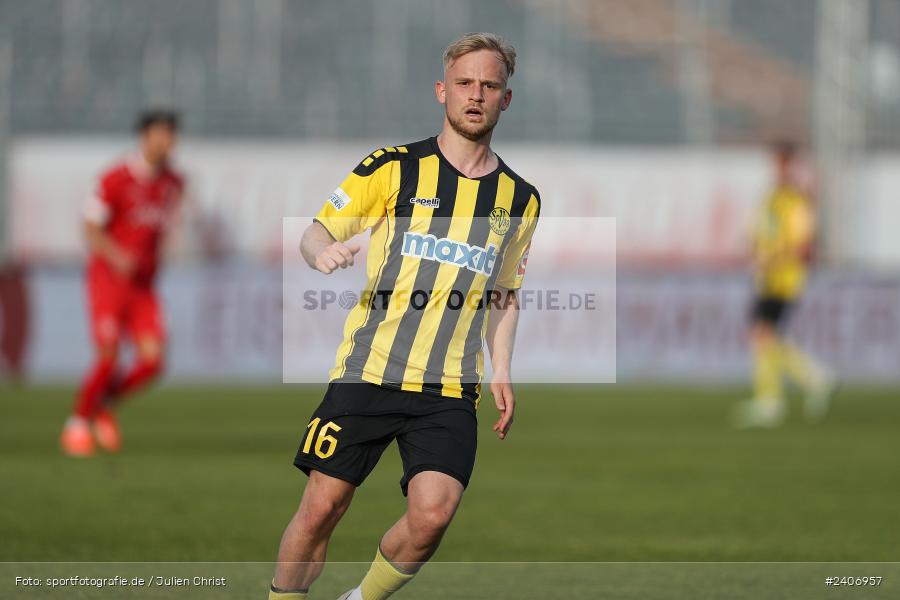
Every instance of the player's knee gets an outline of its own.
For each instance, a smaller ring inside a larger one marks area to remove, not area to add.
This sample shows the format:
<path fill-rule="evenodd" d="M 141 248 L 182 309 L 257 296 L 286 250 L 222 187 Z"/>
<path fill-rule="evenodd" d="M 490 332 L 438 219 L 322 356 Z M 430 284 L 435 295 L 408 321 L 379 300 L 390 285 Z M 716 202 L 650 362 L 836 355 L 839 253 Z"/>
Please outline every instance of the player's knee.
<path fill-rule="evenodd" d="M 777 334 L 773 327 L 769 324 L 760 322 L 755 324 L 750 333 L 751 341 L 754 346 L 760 348 L 772 343 L 776 338 Z"/>
<path fill-rule="evenodd" d="M 437 502 L 416 508 L 411 513 L 413 524 L 413 529 L 421 546 L 427 546 L 440 539 L 452 520 L 455 509 L 455 502 Z"/>
<path fill-rule="evenodd" d="M 305 498 L 298 512 L 298 519 L 302 530 L 307 534 L 313 537 L 331 530 L 347 510 L 349 502 L 342 498 L 319 494 L 309 498 Z"/>
<path fill-rule="evenodd" d="M 152 337 L 148 337 L 140 339 L 137 346 L 138 356 L 141 361 L 148 364 L 155 363 L 161 363 L 164 359 L 164 348 L 162 343 L 159 339 Z"/>
<path fill-rule="evenodd" d="M 106 343 L 98 346 L 96 350 L 96 356 L 98 361 L 109 362 L 115 362 L 118 358 L 118 345 L 114 343 Z"/>
<path fill-rule="evenodd" d="M 161 375 L 165 367 L 165 358 L 162 345 L 159 341 L 151 338 L 140 340 L 138 347 L 138 360 L 143 369 L 147 374 L 149 378 L 154 378 Z"/>

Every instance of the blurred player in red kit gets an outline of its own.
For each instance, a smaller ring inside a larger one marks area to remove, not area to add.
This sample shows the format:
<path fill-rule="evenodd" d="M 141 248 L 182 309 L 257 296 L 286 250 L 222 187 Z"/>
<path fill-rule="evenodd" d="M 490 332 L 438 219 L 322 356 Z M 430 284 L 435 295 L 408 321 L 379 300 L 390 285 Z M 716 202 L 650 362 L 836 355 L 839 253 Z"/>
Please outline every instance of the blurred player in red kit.
<path fill-rule="evenodd" d="M 120 449 L 122 437 L 113 411 L 122 398 L 155 379 L 163 369 L 165 332 L 160 303 L 153 284 L 159 263 L 161 242 L 181 200 L 184 185 L 182 177 L 169 166 L 169 159 L 176 143 L 179 115 L 167 110 L 151 110 L 140 114 L 136 125 L 139 141 L 138 152 L 120 161 L 102 174 L 95 192 L 88 200 L 84 212 L 84 228 L 89 252 L 86 279 L 91 333 L 95 350 L 94 358 L 77 395 L 72 414 L 66 423 L 61 436 L 62 451 L 72 456 L 90 456 L 97 445 L 111 453 Z M 117 363 L 122 337 L 128 336 L 136 349 L 134 365 L 120 371 Z"/>

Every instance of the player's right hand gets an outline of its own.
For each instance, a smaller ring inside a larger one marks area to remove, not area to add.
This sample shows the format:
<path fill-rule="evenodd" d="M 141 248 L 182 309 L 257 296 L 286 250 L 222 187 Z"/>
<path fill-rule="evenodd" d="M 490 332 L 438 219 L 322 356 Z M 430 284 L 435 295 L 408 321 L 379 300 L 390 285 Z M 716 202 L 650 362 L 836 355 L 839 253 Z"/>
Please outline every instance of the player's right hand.
<path fill-rule="evenodd" d="M 356 244 L 346 245 L 340 242 L 335 242 L 325 247 L 316 257 L 315 262 L 315 268 L 325 274 L 329 274 L 339 268 L 346 268 L 354 265 L 354 256 L 360 251 L 361 247 Z"/>
<path fill-rule="evenodd" d="M 137 262 L 135 258 L 126 252 L 120 251 L 118 252 L 113 252 L 107 257 L 113 268 L 118 274 L 126 278 L 131 276 L 137 267 Z"/>

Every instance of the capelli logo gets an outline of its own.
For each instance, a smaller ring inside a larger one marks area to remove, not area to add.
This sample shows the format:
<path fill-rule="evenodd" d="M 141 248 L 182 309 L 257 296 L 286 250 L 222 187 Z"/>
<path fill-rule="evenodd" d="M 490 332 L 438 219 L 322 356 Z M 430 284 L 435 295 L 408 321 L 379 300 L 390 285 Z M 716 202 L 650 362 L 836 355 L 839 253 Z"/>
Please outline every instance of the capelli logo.
<path fill-rule="evenodd" d="M 412 204 L 418 204 L 426 208 L 438 208 L 440 204 L 440 198 L 436 197 L 430 198 L 426 198 L 412 197 L 408 200 Z"/>

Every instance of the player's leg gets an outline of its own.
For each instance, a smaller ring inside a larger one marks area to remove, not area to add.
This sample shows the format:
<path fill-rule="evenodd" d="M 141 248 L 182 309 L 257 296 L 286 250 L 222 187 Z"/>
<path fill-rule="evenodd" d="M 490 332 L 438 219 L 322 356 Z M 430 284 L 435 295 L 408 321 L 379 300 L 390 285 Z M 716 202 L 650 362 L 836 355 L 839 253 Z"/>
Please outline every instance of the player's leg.
<path fill-rule="evenodd" d="M 825 417 L 829 409 L 831 397 L 836 387 L 836 381 L 830 370 L 787 339 L 782 337 L 778 340 L 780 357 L 779 361 L 783 373 L 804 390 L 804 414 L 807 420 L 814 421 L 820 420 Z"/>
<path fill-rule="evenodd" d="M 114 375 L 118 349 L 117 342 L 108 342 L 96 347 L 93 363 L 86 374 L 79 389 L 72 414 L 66 422 L 60 440 L 63 451 L 72 456 L 90 456 L 94 450 L 94 442 L 91 431 L 91 423 L 100 409 L 107 388 Z"/>
<path fill-rule="evenodd" d="M 780 353 L 780 343 L 778 333 L 770 322 L 761 319 L 752 325 L 750 335 L 754 366 L 754 398 L 759 402 L 767 404 L 778 404 L 783 402 L 783 388 L 779 361 Z"/>
<path fill-rule="evenodd" d="M 136 357 L 134 363 L 126 374 L 114 383 L 110 391 L 110 397 L 114 403 L 119 403 L 127 396 L 139 390 L 160 376 L 164 367 L 164 343 L 159 334 L 141 334 L 136 340 Z"/>
<path fill-rule="evenodd" d="M 763 298 L 757 301 L 754 307 L 749 335 L 750 348 L 753 360 L 753 396 L 751 400 L 740 405 L 735 416 L 735 424 L 740 427 L 769 426 L 778 426 L 784 420 L 784 405 L 779 336 L 777 328 L 784 316 L 785 304 L 775 299 Z"/>
<path fill-rule="evenodd" d="M 312 470 L 298 509 L 284 531 L 279 548 L 278 559 L 270 595 L 270 600 L 298 600 L 304 598 L 309 588 L 321 572 L 324 565 L 328 542 L 334 529 L 349 506 L 356 488 L 352 483 Z"/>
<path fill-rule="evenodd" d="M 394 405 L 396 393 L 371 384 L 353 383 L 331 383 L 321 403 L 312 416 L 304 431 L 294 464 L 310 476 L 300 507 L 284 532 L 279 552 L 279 563 L 272 586 L 271 600 L 302 600 L 306 591 L 321 572 L 330 535 L 349 505 L 354 491 L 365 479 L 375 466 L 384 450 L 405 422 Z M 373 414 L 373 407 L 380 407 L 386 414 Z"/>
<path fill-rule="evenodd" d="M 93 453 L 94 443 L 90 428 L 91 420 L 95 418 L 115 374 L 121 331 L 121 315 L 122 289 L 94 273 L 89 273 L 87 285 L 90 325 L 94 348 L 94 357 L 78 391 L 72 413 L 65 425 L 60 440 L 63 450 L 68 454 L 74 456 L 86 456 Z"/>
<path fill-rule="evenodd" d="M 424 563 L 428 561 L 437 549 L 454 516 L 462 497 L 464 488 L 458 479 L 444 473 L 435 471 L 421 471 L 411 478 L 408 488 L 408 503 L 407 510 L 382 538 L 371 566 L 359 586 L 345 595 L 346 600 L 383 600 L 389 597 L 412 579 Z"/>
<path fill-rule="evenodd" d="M 135 361 L 128 372 L 114 383 L 110 390 L 110 397 L 113 403 L 118 403 L 126 396 L 137 391 L 158 377 L 162 372 L 164 364 L 165 338 L 165 330 L 160 303 L 155 293 L 150 288 L 139 288 L 134 291 L 127 310 L 127 316 L 130 333 L 135 343 L 136 353 Z"/>
<path fill-rule="evenodd" d="M 765 352 L 772 355 L 771 360 L 775 363 L 780 375 L 786 376 L 806 390 L 811 390 L 822 385 L 827 378 L 827 372 L 825 368 L 795 345 L 788 341 L 784 333 L 787 326 L 787 322 L 795 304 L 795 300 L 783 300 L 771 299 L 766 301 L 769 305 L 758 310 L 758 326 L 762 331 L 765 342 Z"/>
<path fill-rule="evenodd" d="M 832 394 L 836 387 L 836 381 L 830 370 L 788 340 L 784 335 L 785 323 L 791 307 L 794 303 L 786 303 L 784 313 L 779 324 L 778 337 L 778 362 L 781 373 L 803 389 L 805 394 L 804 405 L 804 413 L 807 420 L 813 421 L 822 420 L 828 411 Z"/>
<path fill-rule="evenodd" d="M 93 419 L 93 428 L 98 444 L 108 452 L 117 452 L 121 449 L 122 437 L 115 410 L 124 397 L 136 391 L 157 377 L 162 369 L 162 343 L 156 336 L 148 335 L 138 339 L 136 343 L 136 357 L 134 365 L 124 376 L 116 376 L 111 380 L 104 400 Z"/>
<path fill-rule="evenodd" d="M 158 377 L 164 363 L 164 331 L 159 303 L 152 290 L 132 288 L 129 292 L 128 301 L 123 310 L 123 319 L 135 344 L 135 361 L 127 373 L 112 378 L 106 391 L 105 397 L 93 420 L 93 428 L 98 444 L 107 452 L 118 452 L 121 448 L 122 436 L 114 410 L 125 397 L 137 391 Z"/>
<path fill-rule="evenodd" d="M 358 588 L 348 592 L 347 600 L 384 600 L 412 579 L 423 563 L 429 560 L 437 549 L 456 512 L 473 469 L 477 445 L 477 423 L 472 405 L 463 404 L 467 400 L 449 399 L 455 403 L 455 409 L 446 410 L 446 400 L 430 399 L 423 400 L 438 406 L 440 402 L 444 409 L 430 414 L 410 419 L 397 439 L 404 466 L 401 488 L 408 497 L 407 511 L 382 538 L 372 565 Z"/>
<path fill-rule="evenodd" d="M 461 501 L 464 489 L 461 483 L 453 477 L 437 471 L 423 471 L 414 476 L 409 484 L 407 511 L 384 536 L 381 541 L 380 549 L 384 556 L 391 556 L 391 563 L 401 570 L 408 573 L 414 572 L 433 555 L 451 522 Z"/>

